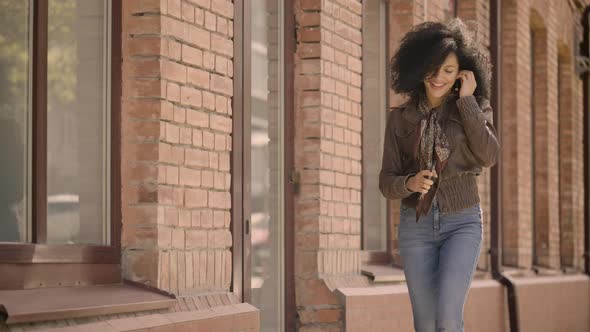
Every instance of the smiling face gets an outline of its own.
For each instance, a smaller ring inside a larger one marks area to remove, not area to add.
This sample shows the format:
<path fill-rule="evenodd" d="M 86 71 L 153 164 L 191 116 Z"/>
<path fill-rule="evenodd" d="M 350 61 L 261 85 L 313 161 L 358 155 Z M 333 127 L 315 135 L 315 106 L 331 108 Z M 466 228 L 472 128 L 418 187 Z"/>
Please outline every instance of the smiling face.
<path fill-rule="evenodd" d="M 431 103 L 436 107 L 442 99 L 452 88 L 457 79 L 457 76 L 459 72 L 459 65 L 457 56 L 453 53 L 450 53 L 438 70 L 424 80 L 426 93 Z"/>

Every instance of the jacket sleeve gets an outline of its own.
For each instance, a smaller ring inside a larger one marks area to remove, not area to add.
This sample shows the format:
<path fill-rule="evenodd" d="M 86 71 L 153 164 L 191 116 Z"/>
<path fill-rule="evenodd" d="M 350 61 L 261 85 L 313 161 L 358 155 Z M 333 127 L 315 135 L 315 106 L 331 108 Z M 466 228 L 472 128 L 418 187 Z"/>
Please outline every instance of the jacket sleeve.
<path fill-rule="evenodd" d="M 493 111 L 488 100 L 484 100 L 480 108 L 474 95 L 457 98 L 457 104 L 463 123 L 469 146 L 475 156 L 483 167 L 490 167 L 496 164 L 500 151 L 500 145 L 497 137 L 497 133 L 493 123 Z"/>
<path fill-rule="evenodd" d="M 382 165 L 379 178 L 379 187 L 382 194 L 389 199 L 401 199 L 409 196 L 414 193 L 406 188 L 406 183 L 407 179 L 416 173 L 406 174 L 401 174 L 401 166 L 400 153 L 394 131 L 393 120 L 394 117 L 392 113 L 394 110 L 388 116 L 385 133 L 382 161 Z"/>

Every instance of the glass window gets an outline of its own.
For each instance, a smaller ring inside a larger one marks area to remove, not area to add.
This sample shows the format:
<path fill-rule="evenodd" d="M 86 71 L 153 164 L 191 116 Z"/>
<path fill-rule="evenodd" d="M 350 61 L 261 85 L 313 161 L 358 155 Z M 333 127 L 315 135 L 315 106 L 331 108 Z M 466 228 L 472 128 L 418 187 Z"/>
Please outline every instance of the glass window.
<path fill-rule="evenodd" d="M 381 166 L 381 162 L 388 102 L 387 73 L 387 42 L 386 25 L 387 5 L 385 1 L 368 1 L 363 3 L 363 44 L 362 121 L 362 148 L 363 178 L 362 217 L 363 237 L 362 242 L 364 250 L 376 250 L 385 251 L 387 247 L 387 201 L 382 195 L 379 189 L 379 174 Z"/>
<path fill-rule="evenodd" d="M 0 165 L 0 174 L 2 174 L 2 184 L 0 188 L 0 242 L 26 242 L 30 237 L 30 226 L 27 222 L 28 218 L 28 172 L 29 160 L 28 156 L 29 146 L 30 87 L 31 67 L 31 32 L 32 6 L 26 1 L 0 0 L 0 64 L 0 154 L 2 158 Z"/>
<path fill-rule="evenodd" d="M 105 244 L 107 240 L 107 188 L 109 101 L 107 93 L 109 80 L 108 51 L 108 1 L 50 0 L 48 10 L 47 125 L 47 243 Z"/>
<path fill-rule="evenodd" d="M 441 1 L 442 3 L 444 15 L 445 20 L 447 21 L 457 16 L 457 0 L 444 0 L 446 1 Z"/>
<path fill-rule="evenodd" d="M 252 303 L 260 309 L 260 323 L 261 331 L 283 331 L 283 288 L 283 248 L 283 196 L 284 187 L 282 182 L 283 174 L 283 129 L 282 80 L 281 69 L 283 64 L 281 43 L 282 29 L 282 1 L 253 0 L 245 3 L 250 5 L 251 18 L 251 40 L 244 47 L 251 47 L 251 89 L 250 102 L 251 118 L 244 121 L 250 121 L 251 131 L 250 145 L 251 207 L 251 281 Z"/>
<path fill-rule="evenodd" d="M 0 81 L 0 152 L 3 157 L 0 169 L 3 178 L 0 188 L 0 242 L 33 242 L 55 244 L 87 244 L 104 245 L 110 242 L 109 208 L 110 155 L 110 25 L 111 1 L 50 0 L 45 2 L 0 0 Z M 46 206 L 33 206 L 32 175 L 35 168 L 40 168 L 46 175 L 35 181 L 46 182 L 47 192 L 36 192 L 42 197 L 46 195 Z M 33 156 L 33 137 L 46 144 L 46 163 L 42 153 Z M 30 211 L 39 211 L 39 220 L 32 220 Z M 47 81 L 32 82 L 33 77 L 47 77 Z M 37 123 L 40 129 L 33 134 L 32 123 Z M 47 124 L 40 120 L 46 111 Z M 32 229 L 41 229 L 41 235 L 33 233 Z M 47 63 L 39 60 L 47 57 Z M 33 90 L 33 84 L 40 89 Z M 34 8 L 38 13 L 33 16 Z"/>

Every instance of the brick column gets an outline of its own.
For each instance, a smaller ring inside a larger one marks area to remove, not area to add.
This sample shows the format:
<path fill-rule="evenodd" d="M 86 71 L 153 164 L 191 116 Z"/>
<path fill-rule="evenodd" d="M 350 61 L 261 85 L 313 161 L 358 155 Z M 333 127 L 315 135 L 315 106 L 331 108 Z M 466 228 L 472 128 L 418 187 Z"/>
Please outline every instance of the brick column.
<path fill-rule="evenodd" d="M 583 271 L 583 244 L 584 186 L 579 184 L 583 178 L 583 124 L 583 93 L 582 80 L 575 73 L 575 61 L 572 57 L 572 51 L 579 47 L 575 43 L 576 37 L 572 40 L 570 36 L 577 35 L 577 40 L 581 40 L 583 36 L 580 13 L 575 13 L 565 8 L 560 8 L 556 22 L 575 22 L 571 24 L 564 24 L 556 25 L 558 46 L 559 86 L 559 112 L 558 116 L 559 134 L 559 147 L 560 215 L 559 219 L 560 227 L 560 262 L 562 267 L 569 267 Z"/>
<path fill-rule="evenodd" d="M 584 130 L 583 87 L 583 82 L 580 76 L 578 76 L 575 70 L 575 59 L 571 57 L 573 52 L 567 51 L 568 57 L 571 62 L 566 68 L 570 68 L 571 73 L 569 78 L 565 78 L 565 85 L 570 84 L 571 92 L 564 98 L 571 98 L 570 104 L 572 120 L 571 131 L 571 141 L 573 145 L 572 154 L 572 171 L 571 175 L 573 183 L 571 188 L 572 202 L 572 222 L 571 229 L 572 234 L 568 241 L 573 242 L 571 266 L 579 271 L 583 271 L 584 267 L 584 203 L 584 186 L 578 184 L 584 177 L 584 157 L 583 134 Z M 583 32 L 581 12 L 575 12 L 567 11 L 558 21 L 574 22 L 570 25 L 559 25 L 561 32 L 559 33 L 560 39 L 565 45 L 570 45 L 569 50 L 575 50 L 580 46 L 575 43 L 583 39 Z M 569 266 L 568 250 L 565 250 L 563 265 Z M 567 214 L 564 221 L 563 214 L 560 217 L 560 222 L 569 222 Z M 575 35 L 577 38 L 567 40 L 569 36 Z M 562 120 L 560 115 L 560 121 L 565 121 L 567 127 L 568 118 Z M 566 196 L 563 201 L 567 203 L 569 198 Z M 566 168 L 564 176 L 567 176 L 568 169 Z M 564 178 L 560 174 L 560 181 Z M 568 135 L 566 129 L 565 135 Z"/>
<path fill-rule="evenodd" d="M 296 236 L 295 261 L 296 299 L 300 320 L 301 331 L 311 331 L 320 323 L 335 327 L 341 326 L 341 309 L 338 301 L 321 279 L 327 277 L 358 275 L 360 271 L 361 163 L 361 2 L 356 0 L 337 1 L 299 0 L 295 2 L 296 21 L 298 25 L 295 61 L 295 110 L 296 114 L 295 135 L 295 157 L 296 169 L 301 175 L 301 191 L 296 195 L 295 210 Z"/>
<path fill-rule="evenodd" d="M 535 34 L 532 43 L 535 62 L 533 67 L 534 93 L 534 104 L 532 109 L 534 121 L 533 139 L 535 143 L 533 154 L 535 167 L 533 176 L 535 208 L 533 221 L 535 226 L 534 251 L 534 259 L 538 265 L 553 268 L 559 268 L 559 183 L 557 121 L 557 51 L 554 21 L 551 18 L 555 8 L 549 4 L 548 8 L 544 8 L 546 15 L 542 16 L 540 11 L 533 9 L 530 14 L 531 28 Z"/>
<path fill-rule="evenodd" d="M 577 179 L 584 179 L 584 148 L 583 141 L 584 129 L 583 82 L 579 76 L 575 75 L 572 90 L 573 123 L 574 121 L 573 132 L 573 141 L 575 146 L 573 152 L 575 157 L 572 178 Z M 573 235 L 574 249 L 573 266 L 582 272 L 584 268 L 584 233 L 588 231 L 584 227 L 585 189 L 583 185 L 578 185 L 576 180 L 576 184 L 573 188 L 574 202 L 573 213 L 574 217 L 573 224 Z M 578 22 L 572 27 L 578 36 L 578 40 L 583 40 L 583 29 L 581 25 L 581 15 L 572 15 L 574 18 L 569 21 Z M 573 44 L 572 49 L 579 46 Z"/>
<path fill-rule="evenodd" d="M 584 128 L 583 86 L 582 79 L 576 78 L 574 86 L 574 124 L 574 137 L 575 147 L 573 152 L 575 156 L 574 171 L 572 175 L 573 179 L 584 179 L 584 146 L 583 142 Z M 584 233 L 588 231 L 584 228 L 585 200 L 585 189 L 583 185 L 576 184 L 574 188 L 574 209 L 573 232 L 575 235 L 573 239 L 574 243 L 574 249 L 573 266 L 580 271 L 584 271 Z"/>
<path fill-rule="evenodd" d="M 503 261 L 505 265 L 530 267 L 532 260 L 532 243 L 531 239 L 532 225 L 530 210 L 532 194 L 530 167 L 531 150 L 530 143 L 531 122 L 530 117 L 530 75 L 529 52 L 529 21 L 520 17 L 528 17 L 528 2 L 503 3 L 502 12 L 502 32 L 503 36 L 502 55 L 503 60 L 502 77 L 502 115 L 503 121 L 501 133 L 502 139 L 502 171 L 505 175 L 503 179 L 503 204 L 502 218 L 504 222 L 502 227 L 503 249 Z"/>
<path fill-rule="evenodd" d="M 566 45 L 559 50 L 558 67 L 559 65 L 558 85 L 559 89 L 558 91 L 559 147 L 559 181 L 560 237 L 560 261 L 562 266 L 573 266 L 574 256 L 574 226 L 575 204 L 574 200 L 575 188 L 578 182 L 574 180 L 573 174 L 575 173 L 575 157 L 574 153 L 575 147 L 574 139 L 575 135 L 575 127 L 574 118 L 575 110 L 573 106 L 574 102 L 572 97 L 573 93 L 573 85 L 572 74 L 574 69 Z"/>
<path fill-rule="evenodd" d="M 123 2 L 123 37 L 122 182 L 123 218 L 122 241 L 123 271 L 124 277 L 176 294 L 210 290 L 229 290 L 231 282 L 231 253 L 232 239 L 230 231 L 230 156 L 232 123 L 231 118 L 233 35 L 233 4 L 226 0 L 180 1 L 137 0 Z"/>

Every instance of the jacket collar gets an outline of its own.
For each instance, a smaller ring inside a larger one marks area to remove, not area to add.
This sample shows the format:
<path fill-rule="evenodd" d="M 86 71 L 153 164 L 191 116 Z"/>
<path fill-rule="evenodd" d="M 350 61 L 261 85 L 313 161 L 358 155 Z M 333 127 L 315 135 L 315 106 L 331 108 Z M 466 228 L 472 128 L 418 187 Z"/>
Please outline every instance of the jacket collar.
<path fill-rule="evenodd" d="M 403 111 L 402 114 L 403 117 L 410 122 L 415 125 L 416 124 L 422 119 L 422 116 L 415 103 L 416 102 L 408 101 L 405 106 Z"/>
<path fill-rule="evenodd" d="M 402 116 L 411 123 L 415 125 L 423 118 L 422 113 L 418 109 L 416 103 L 411 100 L 406 102 L 403 109 Z M 454 117 L 452 111 L 454 103 L 455 98 L 450 96 L 438 107 L 443 107 L 442 112 L 443 110 L 442 119 L 444 119 L 448 116 L 452 118 Z"/>

